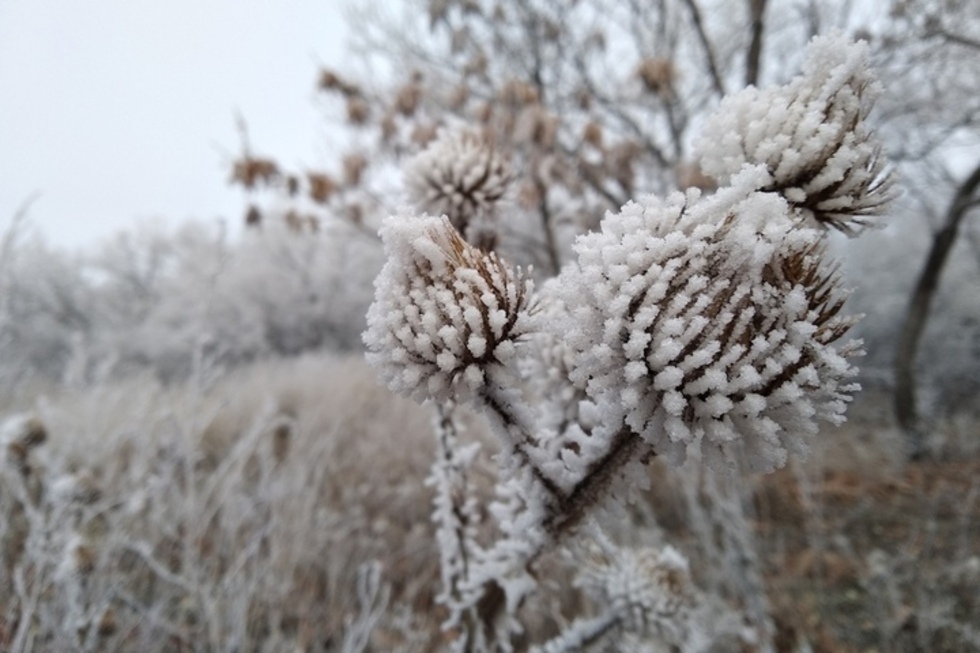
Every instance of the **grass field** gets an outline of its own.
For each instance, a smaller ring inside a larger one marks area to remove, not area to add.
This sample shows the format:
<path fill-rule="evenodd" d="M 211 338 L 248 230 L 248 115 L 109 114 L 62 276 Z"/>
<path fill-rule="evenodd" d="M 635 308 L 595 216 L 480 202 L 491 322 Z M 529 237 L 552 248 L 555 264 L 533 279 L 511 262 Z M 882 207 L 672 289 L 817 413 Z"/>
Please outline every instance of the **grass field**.
<path fill-rule="evenodd" d="M 40 387 L 4 401 L 3 460 L 0 482 L 0 649 L 37 651 L 424 651 L 441 649 L 438 553 L 430 520 L 431 490 L 425 483 L 433 450 L 430 411 L 387 394 L 361 359 L 312 354 L 303 358 L 263 363 L 167 388 L 147 377 L 87 388 Z M 883 394 L 860 395 L 845 426 L 823 432 L 808 461 L 769 475 L 719 483 L 696 470 L 650 464 L 651 489 L 606 529 L 627 545 L 672 544 L 690 559 L 694 582 L 735 620 L 762 605 L 770 612 L 779 651 L 980 651 L 980 422 L 975 416 L 957 415 L 935 424 L 931 459 L 906 464 Z M 565 552 L 557 551 L 541 563 L 542 595 L 525 607 L 529 641 L 541 641 L 567 620 L 591 609 L 573 586 Z M 490 443 L 471 480 L 487 495 L 492 485 Z M 734 493 L 739 525 L 732 526 L 732 510 L 720 511 L 719 487 Z M 478 416 L 466 415 L 467 438 L 486 439 Z M 758 597 L 742 581 L 757 572 L 768 596 Z M 733 540 L 748 548 L 741 564 L 730 548 Z"/>

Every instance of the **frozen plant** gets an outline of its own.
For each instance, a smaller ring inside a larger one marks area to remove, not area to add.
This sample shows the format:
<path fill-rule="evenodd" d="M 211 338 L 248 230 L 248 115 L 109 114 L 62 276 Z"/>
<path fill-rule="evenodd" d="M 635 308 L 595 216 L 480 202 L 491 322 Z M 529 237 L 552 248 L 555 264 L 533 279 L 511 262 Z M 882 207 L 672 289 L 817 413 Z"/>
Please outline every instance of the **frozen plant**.
<path fill-rule="evenodd" d="M 748 164 L 763 165 L 771 176 L 761 190 L 778 192 L 793 207 L 795 215 L 803 215 L 823 225 L 853 234 L 870 225 L 892 197 L 892 177 L 887 171 L 881 148 L 864 121 L 882 88 L 868 67 L 868 45 L 864 41 L 843 47 L 839 33 L 813 38 L 801 74 L 785 85 L 761 90 L 751 86 L 726 98 L 702 129 L 698 146 L 702 171 L 726 184 Z"/>
<path fill-rule="evenodd" d="M 376 300 L 368 310 L 368 329 L 364 336 L 369 345 L 368 360 L 375 365 L 391 388 L 417 400 L 484 397 L 495 394 L 494 377 L 503 372 L 514 357 L 520 338 L 530 330 L 531 314 L 529 310 L 532 282 L 493 253 L 486 253 L 466 243 L 446 217 L 414 216 L 403 213 L 388 218 L 380 231 L 389 258 L 376 281 Z"/>
<path fill-rule="evenodd" d="M 857 343 L 838 343 L 854 320 L 839 314 L 846 296 L 834 267 L 824 264 L 821 232 L 801 225 L 782 196 L 758 190 L 769 177 L 760 167 L 748 166 L 726 187 L 705 199 L 696 188 L 661 199 L 649 196 L 603 221 L 601 231 L 581 237 L 575 245 L 579 263 L 563 271 L 561 287 L 572 318 L 562 325 L 575 356 L 570 376 L 599 405 L 605 423 L 623 423 L 672 461 L 682 462 L 689 446 L 700 447 L 707 462 L 724 467 L 732 458 L 729 448 L 737 445 L 748 451 L 750 465 L 769 471 L 785 464 L 787 451 L 805 452 L 807 437 L 817 431 L 816 418 L 841 421 L 855 371 L 846 359 L 857 352 Z"/>
<path fill-rule="evenodd" d="M 470 242 L 485 250 L 492 250 L 496 243 L 494 219 L 495 206 L 507 191 L 511 176 L 508 163 L 481 133 L 466 129 L 442 130 L 436 139 L 410 161 L 406 168 L 405 181 L 412 201 L 433 213 L 446 215 L 454 227 Z"/>
<path fill-rule="evenodd" d="M 786 85 L 761 91 L 750 88 L 722 103 L 707 123 L 701 164 L 721 185 L 709 196 L 696 189 L 662 198 L 646 195 L 603 218 L 598 231 L 580 237 L 573 248 L 577 258 L 538 296 L 522 271 L 465 241 L 448 218 L 402 212 L 387 219 L 380 233 L 389 259 L 378 278 L 364 338 L 369 359 L 392 390 L 421 401 L 469 402 L 486 412 L 502 443 L 495 502 L 487 508 L 499 531 L 493 543 L 476 542 L 460 516 L 474 514 L 466 499 L 452 505 L 436 500 L 445 579 L 452 582 L 449 627 L 461 627 L 458 650 L 511 650 L 522 626 L 518 611 L 537 586 L 536 563 L 545 551 L 561 543 L 601 506 L 626 498 L 644 479 L 644 464 L 654 455 L 678 465 L 691 452 L 714 468 L 771 470 L 785 464 L 790 454 L 804 455 L 820 421 L 840 422 L 856 385 L 851 358 L 860 353 L 860 344 L 844 338 L 855 319 L 841 312 L 848 293 L 823 244 L 827 225 L 855 235 L 888 200 L 890 182 L 879 147 L 864 122 L 876 90 L 863 46 L 834 35 L 812 40 L 802 74 Z M 645 579 L 634 594 L 628 584 L 602 580 L 589 585 L 608 606 L 605 625 L 631 636 L 688 639 L 679 606 L 655 579 L 680 577 L 682 558 L 666 549 L 655 558 L 620 555 L 601 578 Z M 436 148 L 427 166 L 468 179 L 478 174 L 480 158 Z M 468 457 L 441 451 L 442 471 L 432 474 L 438 491 L 450 496 Z M 574 627 L 557 650 L 573 650 Z M 554 378 L 557 369 L 567 376 L 565 387 Z"/>
<path fill-rule="evenodd" d="M 680 646 L 685 651 L 692 650 L 691 643 L 692 618 L 697 604 L 697 595 L 691 581 L 687 559 L 670 545 L 660 550 L 650 548 L 630 549 L 619 548 L 600 534 L 586 555 L 582 571 L 575 582 L 604 610 L 598 616 L 577 621 L 558 637 L 541 647 L 541 653 L 558 653 L 581 650 L 587 646 L 604 650 L 615 650 L 625 633 L 665 650 Z"/>

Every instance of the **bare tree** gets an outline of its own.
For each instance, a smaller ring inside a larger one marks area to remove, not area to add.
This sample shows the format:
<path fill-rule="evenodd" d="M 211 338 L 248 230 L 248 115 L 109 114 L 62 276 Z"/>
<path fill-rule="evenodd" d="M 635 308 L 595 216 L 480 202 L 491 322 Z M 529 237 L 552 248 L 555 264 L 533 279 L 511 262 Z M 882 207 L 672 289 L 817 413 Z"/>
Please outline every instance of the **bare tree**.
<path fill-rule="evenodd" d="M 572 237 L 596 227 L 599 216 L 640 194 L 693 186 L 713 187 L 715 182 L 701 173 L 691 154 L 692 133 L 698 122 L 728 92 L 763 81 L 785 81 L 809 35 L 801 24 L 800 9 L 753 0 L 740 6 L 713 0 L 688 0 L 652 3 L 599 0 L 572 3 L 549 0 L 510 4 L 484 0 L 408 0 L 402 3 L 365 8 L 351 14 L 356 58 L 348 70 L 322 70 L 318 84 L 330 114 L 345 121 L 349 138 L 333 169 L 290 172 L 246 148 L 235 168 L 234 180 L 248 188 L 276 187 L 310 211 L 378 226 L 381 216 L 392 213 L 404 197 L 396 183 L 399 161 L 424 149 L 442 129 L 462 124 L 476 128 L 511 162 L 518 179 L 501 214 L 501 246 L 514 261 L 534 263 L 539 270 L 552 275 L 568 260 Z M 767 47 L 773 34 L 785 36 L 769 54 Z"/>
<path fill-rule="evenodd" d="M 916 397 L 916 381 L 915 366 L 919 345 L 943 271 L 960 230 L 960 226 L 964 218 L 980 205 L 980 164 L 973 171 L 959 186 L 946 212 L 943 226 L 935 235 L 926 261 L 920 273 L 910 300 L 906 317 L 898 342 L 895 375 L 895 413 L 900 425 L 909 437 L 910 457 L 919 457 L 924 453 Z"/>
<path fill-rule="evenodd" d="M 962 175 L 944 174 L 954 157 L 954 144 L 980 144 L 980 74 L 975 67 L 980 49 L 980 8 L 976 3 L 903 1 L 893 3 L 889 22 L 877 38 L 884 79 L 896 89 L 885 103 L 882 129 L 889 133 L 890 153 L 901 173 L 907 194 L 906 206 L 923 214 L 942 216 L 908 302 L 896 348 L 894 410 L 898 423 L 907 434 L 910 457 L 918 457 L 924 453 L 923 433 L 916 389 L 920 375 L 916 373 L 916 359 L 942 275 L 961 230 L 962 222 L 980 202 L 980 166 L 971 161 L 972 171 Z"/>

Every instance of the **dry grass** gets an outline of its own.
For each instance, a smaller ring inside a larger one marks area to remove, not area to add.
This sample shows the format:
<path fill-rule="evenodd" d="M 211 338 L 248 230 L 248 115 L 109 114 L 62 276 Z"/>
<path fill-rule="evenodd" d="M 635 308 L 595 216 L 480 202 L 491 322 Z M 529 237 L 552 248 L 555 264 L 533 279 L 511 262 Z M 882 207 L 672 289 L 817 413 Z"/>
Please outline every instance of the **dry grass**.
<path fill-rule="evenodd" d="M 362 361 L 309 357 L 289 362 L 269 363 L 239 370 L 206 388 L 165 388 L 148 379 L 38 397 L 33 412 L 47 427 L 49 440 L 35 452 L 29 479 L 4 464 L 2 509 L 9 515 L 27 515 L 31 519 L 9 520 L 1 532 L 8 545 L 3 563 L 0 609 L 7 620 L 0 630 L 1 647 L 11 647 L 23 620 L 25 599 L 38 598 L 27 635 L 35 650 L 88 648 L 106 650 L 212 650 L 235 641 L 301 650 L 323 650 L 342 641 L 346 620 L 360 610 L 354 590 L 361 565 L 378 559 L 391 602 L 424 613 L 433 611 L 432 595 L 438 588 L 437 557 L 432 553 L 428 489 L 423 485 L 432 452 L 427 412 L 380 391 Z M 95 565 L 78 579 L 64 579 L 59 572 L 73 534 L 79 534 L 96 553 Z M 67 505 L 55 489 L 82 475 L 96 482 L 100 498 L 90 506 Z M 117 626 L 108 637 L 80 638 L 64 620 L 73 610 L 93 624 L 110 612 Z M 85 606 L 69 605 L 67 587 L 77 580 L 85 585 Z M 36 502 L 16 500 L 18 486 L 40 485 Z M 62 596 L 47 596 L 54 587 Z"/>
<path fill-rule="evenodd" d="M 430 413 L 379 388 L 361 359 L 311 356 L 241 368 L 211 383 L 164 387 L 147 378 L 73 391 L 51 388 L 31 400 L 31 411 L 47 428 L 48 440 L 30 451 L 30 471 L 15 468 L 8 453 L 0 472 L 0 649 L 184 651 L 191 650 L 355 650 L 346 639 L 355 630 L 373 628 L 366 651 L 427 651 L 441 648 L 438 559 L 430 519 L 431 491 L 425 484 L 433 449 Z M 845 427 L 825 432 L 808 463 L 745 481 L 743 502 L 775 621 L 778 650 L 797 650 L 805 641 L 816 651 L 966 651 L 978 649 L 980 556 L 980 469 L 975 418 L 957 416 L 937 430 L 937 460 L 906 465 L 880 398 L 864 396 Z M 654 464 L 651 469 L 652 490 L 611 529 L 617 539 L 638 543 L 672 542 L 690 558 L 699 585 L 741 610 L 745 603 L 718 548 L 695 527 L 710 509 L 703 487 L 689 494 L 690 479 Z M 587 606 L 569 587 L 568 569 L 559 551 L 541 562 L 542 594 L 527 610 L 529 630 L 538 641 Z M 381 585 L 366 609 L 355 590 L 373 560 L 380 561 Z M 488 494 L 491 480 L 484 467 L 476 469 L 476 483 Z M 470 437 L 484 438 L 477 418 L 466 416 Z"/>

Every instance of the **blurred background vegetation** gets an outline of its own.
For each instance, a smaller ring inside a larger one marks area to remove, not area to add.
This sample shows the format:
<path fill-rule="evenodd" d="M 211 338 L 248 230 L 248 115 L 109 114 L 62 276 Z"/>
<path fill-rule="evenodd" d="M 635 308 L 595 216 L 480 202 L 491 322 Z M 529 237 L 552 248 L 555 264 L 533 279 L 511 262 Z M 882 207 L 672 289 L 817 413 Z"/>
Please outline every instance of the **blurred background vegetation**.
<path fill-rule="evenodd" d="M 348 9 L 350 52 L 344 65 L 310 79 L 325 124 L 344 144 L 323 168 L 295 169 L 249 137 L 247 114 L 238 122 L 239 148 L 226 173 L 243 195 L 240 233 L 193 222 L 170 228 L 136 227 L 83 251 L 59 250 L 30 227 L 30 198 L 11 220 L 0 243 L 0 411 L 6 416 L 4 472 L 0 477 L 0 646 L 20 650 L 427 650 L 438 648 L 437 565 L 429 513 L 427 413 L 379 390 L 359 360 L 364 316 L 382 259 L 376 228 L 405 198 L 400 168 L 444 127 L 466 125 L 480 129 L 511 162 L 520 181 L 503 202 L 501 253 L 550 277 L 569 257 L 571 240 L 633 197 L 693 186 L 713 189 L 689 154 L 698 125 L 727 92 L 786 80 L 796 72 L 808 38 L 836 28 L 868 41 L 885 93 L 870 119 L 884 142 L 902 191 L 882 229 L 857 242 L 832 241 L 854 291 L 850 311 L 863 313 L 862 394 L 849 425 L 827 434 L 810 463 L 741 485 L 745 537 L 756 538 L 779 650 L 980 650 L 980 603 L 966 584 L 980 581 L 980 401 L 980 4 L 966 0 L 819 1 L 621 0 L 407 0 L 396 4 L 357 4 Z M 654 486 L 623 538 L 676 540 L 700 570 L 699 584 L 738 610 L 748 600 L 710 526 L 731 516 L 707 500 L 710 482 L 653 467 Z M 532 624 L 537 633 L 551 633 L 577 599 L 566 585 Z"/>

